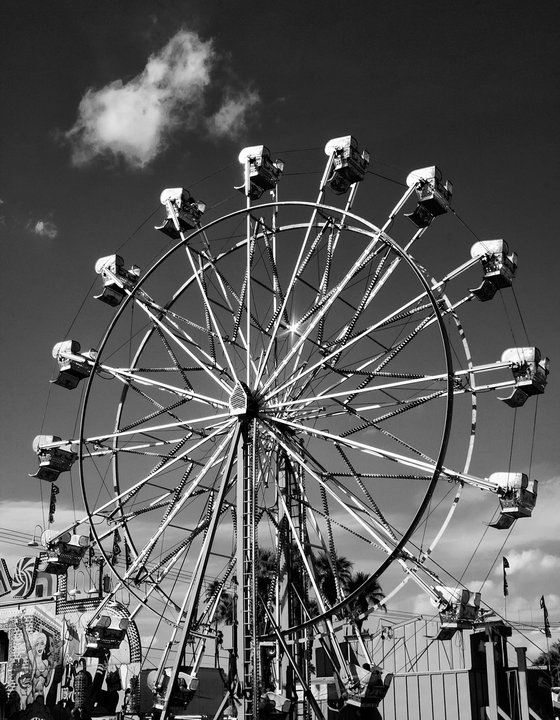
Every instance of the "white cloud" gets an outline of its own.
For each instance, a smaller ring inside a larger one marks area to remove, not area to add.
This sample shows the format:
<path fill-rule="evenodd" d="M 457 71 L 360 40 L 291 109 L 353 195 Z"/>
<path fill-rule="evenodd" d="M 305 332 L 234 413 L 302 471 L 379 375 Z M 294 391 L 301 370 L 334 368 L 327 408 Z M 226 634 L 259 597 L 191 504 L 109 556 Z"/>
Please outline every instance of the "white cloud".
<path fill-rule="evenodd" d="M 208 128 L 211 134 L 215 136 L 235 138 L 246 129 L 247 123 L 247 117 L 250 111 L 259 103 L 260 99 L 259 94 L 255 91 L 246 91 L 233 95 L 226 95 L 226 98 L 221 107 L 207 122 Z"/>
<path fill-rule="evenodd" d="M 88 89 L 79 106 L 79 116 L 75 124 L 64 136 L 72 144 L 74 164 L 85 164 L 101 153 L 120 157 L 133 166 L 141 168 L 150 163 L 167 144 L 170 131 L 180 123 L 188 126 L 194 124 L 202 110 L 205 88 L 210 84 L 210 72 L 216 57 L 211 41 L 203 42 L 196 33 L 181 30 L 157 53 L 150 57 L 142 73 L 126 83 L 119 79 L 98 90 Z"/>
<path fill-rule="evenodd" d="M 438 611 L 436 605 L 431 600 L 427 593 L 420 593 L 415 595 L 412 602 L 412 613 L 429 617 L 434 617 L 438 615 Z"/>
<path fill-rule="evenodd" d="M 38 220 L 32 228 L 32 232 L 37 235 L 41 237 L 45 237 L 51 239 L 57 238 L 58 232 L 58 228 L 52 221 L 42 220 Z"/>
<path fill-rule="evenodd" d="M 507 559 L 510 567 L 506 570 L 507 575 L 513 575 L 521 570 L 524 573 L 537 573 L 548 572 L 560 569 L 560 557 L 546 553 L 539 549 L 529 549 L 519 552 L 514 550 L 507 553 Z M 502 568 L 501 563 L 493 572 L 501 574 Z"/>

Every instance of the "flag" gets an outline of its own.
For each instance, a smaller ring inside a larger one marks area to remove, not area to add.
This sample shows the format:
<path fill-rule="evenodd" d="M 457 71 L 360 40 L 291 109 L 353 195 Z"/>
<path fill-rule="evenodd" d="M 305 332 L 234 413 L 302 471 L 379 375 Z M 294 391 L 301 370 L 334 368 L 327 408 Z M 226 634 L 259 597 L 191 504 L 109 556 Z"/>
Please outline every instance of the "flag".
<path fill-rule="evenodd" d="M 12 588 L 12 581 L 6 562 L 4 558 L 0 558 L 0 597 L 1 597 L 11 592 Z"/>
<path fill-rule="evenodd" d="M 54 517 L 56 509 L 56 497 L 59 492 L 59 488 L 56 485 L 52 484 L 51 489 L 49 509 L 49 524 L 54 523 Z"/>
<path fill-rule="evenodd" d="M 544 623 L 544 633 L 547 638 L 551 638 L 551 632 L 547 609 L 545 603 L 544 596 L 541 596 L 540 601 L 540 607 L 543 611 Z"/>
<path fill-rule="evenodd" d="M 125 565 L 127 571 L 132 563 L 132 560 L 130 548 L 125 538 L 124 542 L 125 556 Z"/>
<path fill-rule="evenodd" d="M 115 529 L 113 536 L 113 541 L 111 559 L 111 564 L 114 565 L 117 563 L 118 555 L 122 554 L 121 553 L 121 549 L 119 544 L 121 540 L 121 537 L 118 529 Z"/>
<path fill-rule="evenodd" d="M 89 568 L 91 568 L 95 560 L 94 537 L 91 529 L 89 533 L 89 538 L 88 555 L 86 563 Z"/>
<path fill-rule="evenodd" d="M 507 597 L 509 593 L 508 589 L 508 585 L 506 573 L 506 569 L 509 569 L 509 563 L 506 557 L 504 556 L 502 560 L 503 572 L 503 593 L 504 597 Z"/>

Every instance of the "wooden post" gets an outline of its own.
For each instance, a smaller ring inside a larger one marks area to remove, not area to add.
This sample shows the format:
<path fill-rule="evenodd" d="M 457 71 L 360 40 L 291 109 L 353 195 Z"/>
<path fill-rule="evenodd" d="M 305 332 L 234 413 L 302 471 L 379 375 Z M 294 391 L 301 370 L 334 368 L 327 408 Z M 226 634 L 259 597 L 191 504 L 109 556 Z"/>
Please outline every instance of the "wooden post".
<path fill-rule="evenodd" d="M 491 633 L 487 633 L 485 641 L 486 665 L 488 696 L 488 705 L 486 708 L 487 720 L 498 720 L 497 692 L 494 650 Z"/>
<path fill-rule="evenodd" d="M 526 651 L 526 647 L 516 647 L 518 670 L 519 696 L 519 703 L 521 715 L 521 720 L 530 720 L 530 716 L 528 700 L 527 681 Z"/>

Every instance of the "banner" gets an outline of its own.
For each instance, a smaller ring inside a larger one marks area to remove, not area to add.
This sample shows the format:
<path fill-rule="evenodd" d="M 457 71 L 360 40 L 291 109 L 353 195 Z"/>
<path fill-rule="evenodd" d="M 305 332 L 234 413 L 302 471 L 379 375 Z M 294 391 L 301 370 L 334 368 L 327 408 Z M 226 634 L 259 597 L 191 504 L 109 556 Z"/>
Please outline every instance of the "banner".
<path fill-rule="evenodd" d="M 0 597 L 10 593 L 12 589 L 12 582 L 8 568 L 6 562 L 4 558 L 0 558 Z"/>
<path fill-rule="evenodd" d="M 113 541 L 111 558 L 110 560 L 112 565 L 116 564 L 118 560 L 118 555 L 122 554 L 121 553 L 121 549 L 119 544 L 121 541 L 121 537 L 118 529 L 115 529 L 113 536 Z"/>
<path fill-rule="evenodd" d="M 544 623 L 544 633 L 547 638 L 551 638 L 551 632 L 547 609 L 545 603 L 544 596 L 541 596 L 540 601 L 540 606 L 543 611 Z"/>
<path fill-rule="evenodd" d="M 59 492 L 59 488 L 56 485 L 52 484 L 51 489 L 49 509 L 49 524 L 53 523 L 56 509 L 56 497 Z"/>
<path fill-rule="evenodd" d="M 125 556 L 125 565 L 127 571 L 132 563 L 132 558 L 130 548 L 125 538 L 124 542 Z"/>

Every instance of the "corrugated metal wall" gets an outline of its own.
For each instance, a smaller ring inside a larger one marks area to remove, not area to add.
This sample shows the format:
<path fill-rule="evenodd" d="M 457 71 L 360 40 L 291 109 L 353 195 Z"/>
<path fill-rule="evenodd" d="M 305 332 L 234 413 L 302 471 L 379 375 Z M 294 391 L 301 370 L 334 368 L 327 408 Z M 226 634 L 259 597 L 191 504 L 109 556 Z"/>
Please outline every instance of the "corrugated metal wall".
<path fill-rule="evenodd" d="M 468 670 L 422 672 L 395 676 L 391 687 L 385 699 L 379 708 L 383 720 L 472 720 Z"/>
<path fill-rule="evenodd" d="M 468 638 L 457 632 L 452 639 L 445 641 L 437 640 L 438 623 L 426 620 L 419 620 L 401 627 L 387 628 L 375 649 L 375 659 L 385 670 L 394 674 L 392 685 L 379 710 L 384 720 L 472 720 L 469 683 L 470 649 Z"/>

